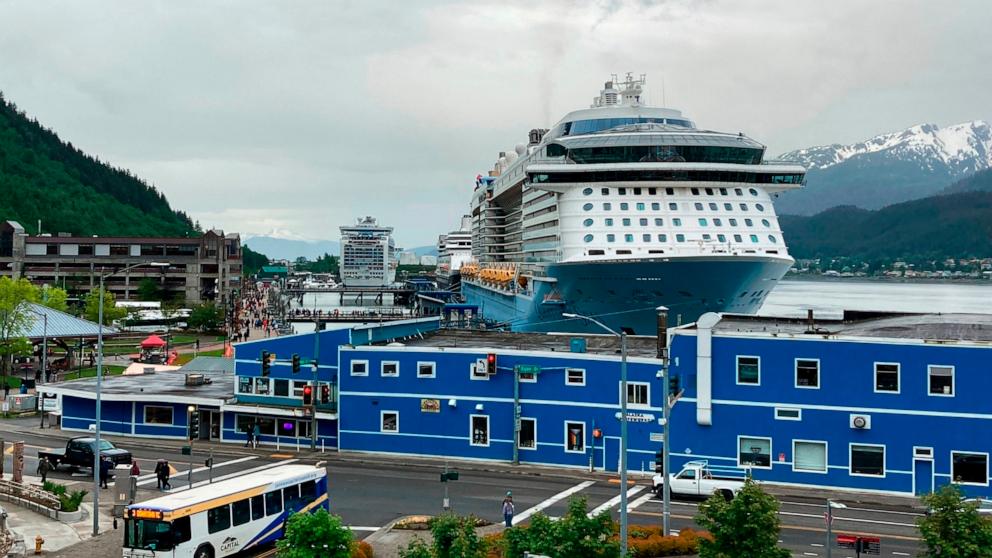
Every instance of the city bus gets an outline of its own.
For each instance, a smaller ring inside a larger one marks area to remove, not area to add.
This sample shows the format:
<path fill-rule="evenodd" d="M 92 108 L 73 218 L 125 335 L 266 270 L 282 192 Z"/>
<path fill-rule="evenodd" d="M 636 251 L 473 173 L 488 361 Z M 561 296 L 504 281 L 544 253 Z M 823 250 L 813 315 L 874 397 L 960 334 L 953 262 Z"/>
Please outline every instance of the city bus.
<path fill-rule="evenodd" d="M 305 513 L 329 508 L 326 471 L 323 467 L 293 464 L 281 466 L 163 496 L 128 506 L 125 512 L 124 558 L 220 558 L 275 541 L 283 536 L 285 521 L 290 513 Z"/>

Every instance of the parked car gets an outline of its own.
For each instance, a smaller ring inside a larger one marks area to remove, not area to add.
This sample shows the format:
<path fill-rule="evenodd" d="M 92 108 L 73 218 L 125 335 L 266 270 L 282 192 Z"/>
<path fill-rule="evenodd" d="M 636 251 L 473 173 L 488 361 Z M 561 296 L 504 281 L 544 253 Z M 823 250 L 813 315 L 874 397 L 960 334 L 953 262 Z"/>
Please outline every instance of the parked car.
<path fill-rule="evenodd" d="M 678 473 L 669 476 L 668 480 L 671 494 L 682 496 L 707 497 L 714 494 L 720 494 L 730 501 L 743 486 L 746 478 L 745 471 L 739 469 L 711 468 L 706 460 L 688 462 Z M 665 479 L 661 473 L 653 476 L 653 489 L 656 494 L 661 494 Z"/>
<path fill-rule="evenodd" d="M 63 450 L 39 451 L 38 458 L 46 457 L 56 470 L 61 465 L 65 465 L 71 468 L 92 468 L 94 464 L 93 448 L 96 440 L 92 437 L 81 436 L 70 439 Z M 117 448 L 109 441 L 101 439 L 100 444 L 100 455 L 109 458 L 113 465 L 132 464 L 132 454 L 126 450 Z"/>

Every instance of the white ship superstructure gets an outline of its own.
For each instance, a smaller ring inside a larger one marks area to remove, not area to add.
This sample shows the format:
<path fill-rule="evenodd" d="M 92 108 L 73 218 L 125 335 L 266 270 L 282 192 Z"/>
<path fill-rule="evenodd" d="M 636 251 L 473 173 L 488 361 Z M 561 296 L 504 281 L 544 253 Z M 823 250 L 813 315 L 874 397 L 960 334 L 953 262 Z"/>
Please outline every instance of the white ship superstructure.
<path fill-rule="evenodd" d="M 440 288 L 458 291 L 460 287 L 460 270 L 463 264 L 472 259 L 472 219 L 470 214 L 462 217 L 459 229 L 444 235 L 439 235 L 438 244 L 438 263 L 436 275 Z"/>
<path fill-rule="evenodd" d="M 562 312 L 593 316 L 615 328 L 625 327 L 637 333 L 652 333 L 656 306 L 666 305 L 675 319 L 690 321 L 707 311 L 754 312 L 792 264 L 771 201 L 776 192 L 802 186 L 806 170 L 798 164 L 764 162 L 764 146 L 741 133 L 726 133 L 700 129 L 678 110 L 644 106 L 642 99 L 643 80 L 628 75 L 622 84 L 613 76 L 590 108 L 569 113 L 550 130 L 531 130 L 529 143 L 501 155 L 489 176 L 479 179 L 472 200 L 473 237 L 472 250 L 476 261 L 462 268 L 463 291 L 468 302 L 479 304 L 483 315 L 519 330 L 561 330 L 585 328 L 582 321 L 562 319 Z"/>
<path fill-rule="evenodd" d="M 391 227 L 379 226 L 375 218 L 369 216 L 358 219 L 355 225 L 341 227 L 341 257 L 340 272 L 342 283 L 347 287 L 380 287 L 394 284 L 397 264 L 395 257 L 395 250 Z"/>

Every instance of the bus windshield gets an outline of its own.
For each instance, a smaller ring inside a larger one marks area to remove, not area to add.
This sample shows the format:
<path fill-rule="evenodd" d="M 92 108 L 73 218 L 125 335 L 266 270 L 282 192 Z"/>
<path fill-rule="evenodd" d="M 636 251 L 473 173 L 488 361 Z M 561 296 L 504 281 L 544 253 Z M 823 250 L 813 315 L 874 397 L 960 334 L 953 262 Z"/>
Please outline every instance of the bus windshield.
<path fill-rule="evenodd" d="M 126 548 L 152 550 L 169 550 L 173 548 L 172 524 L 164 521 L 137 519 L 129 519 L 126 523 Z"/>

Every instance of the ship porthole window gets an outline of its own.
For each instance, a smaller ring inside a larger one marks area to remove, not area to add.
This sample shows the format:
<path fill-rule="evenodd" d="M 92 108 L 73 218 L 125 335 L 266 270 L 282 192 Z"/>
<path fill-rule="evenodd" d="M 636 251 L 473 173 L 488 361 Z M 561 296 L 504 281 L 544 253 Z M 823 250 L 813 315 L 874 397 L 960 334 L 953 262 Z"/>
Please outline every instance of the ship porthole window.
<path fill-rule="evenodd" d="M 777 243 L 777 240 L 775 236 L 773 235 L 768 235 L 768 238 L 770 242 L 774 244 Z"/>
<path fill-rule="evenodd" d="M 761 222 L 765 227 L 770 227 L 770 222 L 766 219 L 762 219 Z"/>
<path fill-rule="evenodd" d="M 758 193 L 756 189 L 750 187 L 749 192 L 752 196 L 758 196 Z"/>
<path fill-rule="evenodd" d="M 583 225 L 586 227 L 592 226 L 593 222 L 593 219 L 586 219 L 583 221 Z"/>
<path fill-rule="evenodd" d="M 594 237 L 592 234 L 588 234 L 584 236 L 584 242 L 589 243 L 593 241 Z"/>
<path fill-rule="evenodd" d="M 756 206 L 755 207 L 759 212 L 763 212 L 764 210 L 764 208 L 762 204 L 758 203 L 754 205 Z"/>
<path fill-rule="evenodd" d="M 587 203 L 583 205 L 583 210 L 588 211 L 589 211 L 593 209 L 593 204 L 591 203 Z"/>
<path fill-rule="evenodd" d="M 592 188 L 585 188 L 583 191 L 583 195 L 591 195 L 593 192 Z"/>

